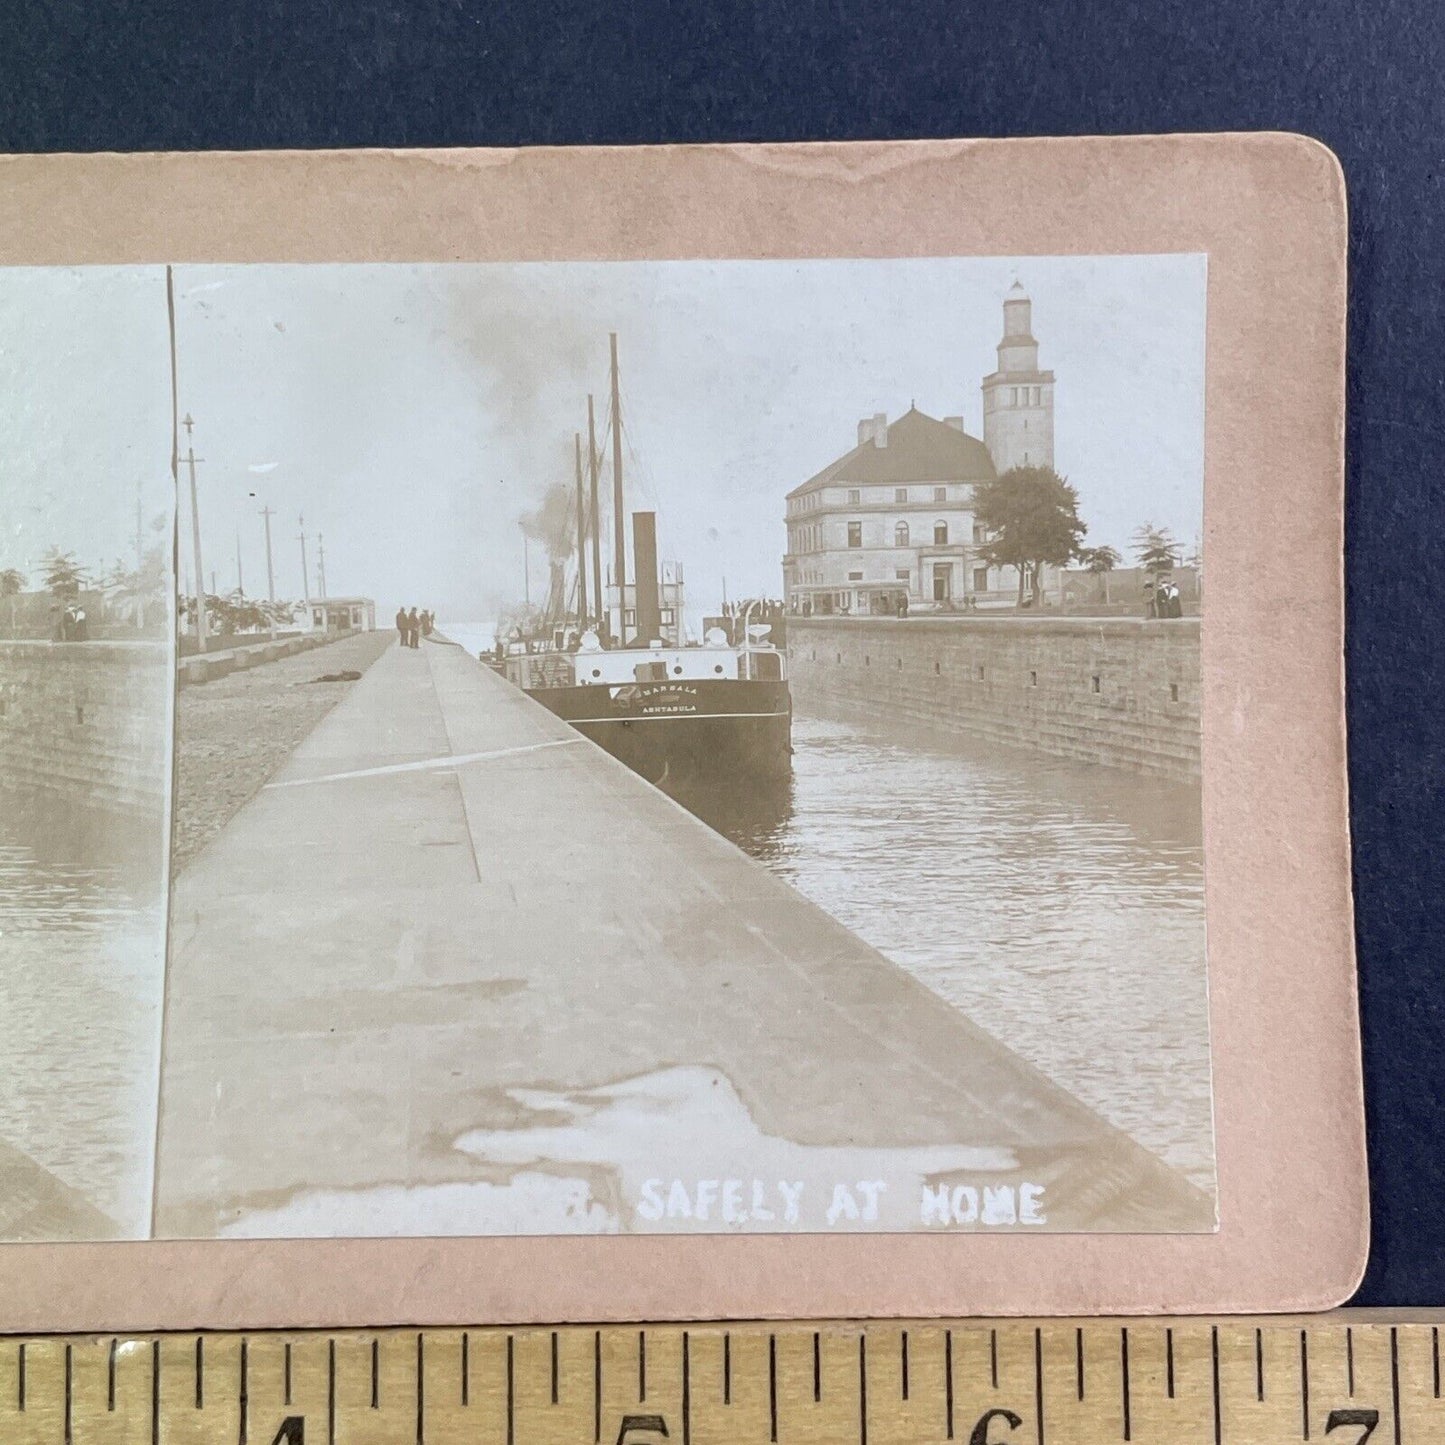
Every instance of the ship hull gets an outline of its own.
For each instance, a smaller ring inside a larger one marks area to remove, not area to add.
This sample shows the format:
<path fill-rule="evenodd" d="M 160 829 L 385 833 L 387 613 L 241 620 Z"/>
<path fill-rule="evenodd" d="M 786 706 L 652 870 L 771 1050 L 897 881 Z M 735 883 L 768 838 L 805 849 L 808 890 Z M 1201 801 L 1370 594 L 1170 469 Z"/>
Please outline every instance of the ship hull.
<path fill-rule="evenodd" d="M 786 681 L 740 681 L 728 679 L 605 686 L 570 686 L 529 689 L 527 694 L 649 781 L 736 776 L 786 776 L 791 770 L 791 700 Z"/>

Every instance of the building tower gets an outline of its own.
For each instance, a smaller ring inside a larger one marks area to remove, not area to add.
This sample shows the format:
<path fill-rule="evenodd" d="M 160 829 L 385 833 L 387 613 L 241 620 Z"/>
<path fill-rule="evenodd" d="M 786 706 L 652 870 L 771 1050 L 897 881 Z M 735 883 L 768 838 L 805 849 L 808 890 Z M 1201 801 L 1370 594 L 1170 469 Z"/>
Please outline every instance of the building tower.
<path fill-rule="evenodd" d="M 1038 368 L 1038 344 L 1031 332 L 1031 300 L 1019 282 L 1015 281 L 1003 302 L 1004 334 L 997 348 L 998 369 L 982 380 L 984 443 L 999 474 L 1019 466 L 1054 466 L 1054 373 Z"/>

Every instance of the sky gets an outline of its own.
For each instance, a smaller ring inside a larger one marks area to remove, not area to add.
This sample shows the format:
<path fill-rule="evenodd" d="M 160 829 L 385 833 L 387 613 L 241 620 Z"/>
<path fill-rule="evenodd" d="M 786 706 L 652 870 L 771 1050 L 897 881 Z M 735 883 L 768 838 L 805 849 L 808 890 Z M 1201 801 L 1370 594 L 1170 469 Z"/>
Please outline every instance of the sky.
<path fill-rule="evenodd" d="M 1205 257 L 1176 255 L 819 261 L 182 266 L 175 269 L 177 386 L 180 414 L 192 416 L 204 568 L 224 593 L 241 578 L 248 595 L 267 592 L 262 506 L 270 506 L 276 595 L 299 598 L 303 527 L 313 596 L 322 546 L 328 594 L 372 596 L 384 620 L 399 603 L 432 608 L 442 619 L 488 621 L 523 597 L 523 523 L 551 486 L 574 483 L 574 431 L 585 431 L 587 392 L 596 394 L 599 436 L 608 412 L 608 333 L 618 333 L 627 508 L 657 510 L 660 557 L 683 564 L 690 611 L 713 611 L 722 596 L 780 595 L 785 493 L 854 445 L 858 418 L 917 407 L 934 416 L 963 414 L 969 432 L 982 435 L 981 378 L 995 368 L 1004 294 L 1017 278 L 1030 294 L 1041 365 L 1056 372 L 1055 466 L 1078 488 L 1090 543 L 1129 552 L 1130 533 L 1150 521 L 1190 543 L 1202 530 Z M 137 501 L 147 538 L 170 526 L 171 385 L 164 267 L 0 270 L 0 564 L 31 573 L 52 544 L 95 566 L 135 554 Z M 191 572 L 188 474 L 181 467 L 182 567 Z M 546 546 L 530 542 L 532 597 L 540 593 Z"/>

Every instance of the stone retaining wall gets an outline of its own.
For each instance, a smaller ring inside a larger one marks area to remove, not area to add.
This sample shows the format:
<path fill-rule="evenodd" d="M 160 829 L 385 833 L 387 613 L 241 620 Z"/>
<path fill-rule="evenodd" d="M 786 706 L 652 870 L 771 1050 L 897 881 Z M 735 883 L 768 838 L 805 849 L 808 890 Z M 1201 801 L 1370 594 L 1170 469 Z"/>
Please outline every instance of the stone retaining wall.
<path fill-rule="evenodd" d="M 169 737 L 172 679 L 169 649 L 163 642 L 86 642 L 0 641 L 0 788 L 24 797 L 54 796 L 69 804 L 160 819 L 164 814 L 170 763 Z"/>
<path fill-rule="evenodd" d="M 186 656 L 178 661 L 178 678 L 181 686 L 207 682 L 240 670 L 325 645 L 356 634 L 352 628 L 248 643 L 235 643 L 226 647 Z"/>
<path fill-rule="evenodd" d="M 894 721 L 964 732 L 1003 744 L 1188 782 L 1199 782 L 1201 770 L 1200 625 L 1198 619 L 1010 618 L 790 619 L 789 658 L 794 705 L 801 711 L 843 714 L 883 726 Z"/>

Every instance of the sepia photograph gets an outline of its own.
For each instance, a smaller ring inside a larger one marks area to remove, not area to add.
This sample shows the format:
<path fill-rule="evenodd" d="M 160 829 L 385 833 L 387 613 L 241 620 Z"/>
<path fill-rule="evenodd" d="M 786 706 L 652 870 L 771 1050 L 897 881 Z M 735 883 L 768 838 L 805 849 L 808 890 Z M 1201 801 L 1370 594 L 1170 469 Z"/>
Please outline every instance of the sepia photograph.
<path fill-rule="evenodd" d="M 886 1231 L 1201 1233 L 1216 1229 L 1201 772 L 1206 257 L 1171 254 L 850 260 L 187 265 L 0 272 L 0 362 L 17 402 L 0 471 L 0 766 L 0 957 L 6 1073 L 22 1082 L 0 1111 L 0 1230 L 7 1238 L 214 1238 Z"/>
<path fill-rule="evenodd" d="M 165 275 L 127 269 L 0 269 L 0 396 L 4 396 L 4 445 L 0 449 L 0 1060 L 0 1240 L 137 1238 L 149 1235 L 163 981 L 173 685 L 171 424 Z"/>

